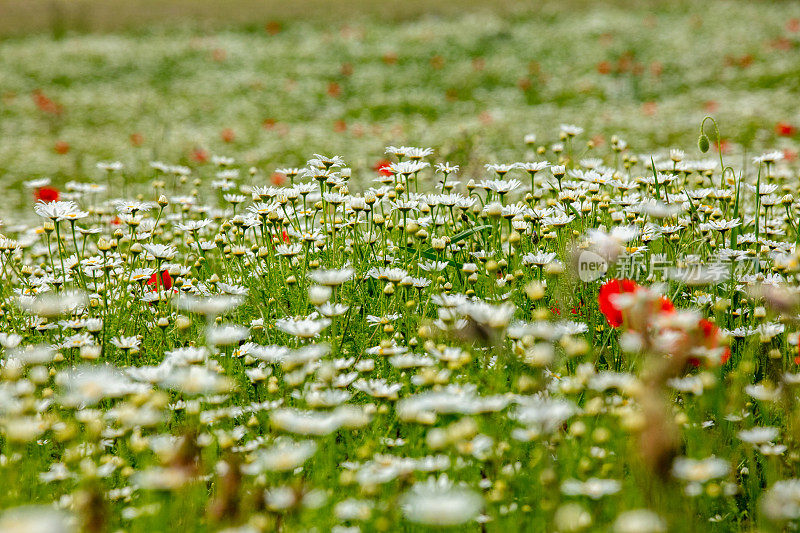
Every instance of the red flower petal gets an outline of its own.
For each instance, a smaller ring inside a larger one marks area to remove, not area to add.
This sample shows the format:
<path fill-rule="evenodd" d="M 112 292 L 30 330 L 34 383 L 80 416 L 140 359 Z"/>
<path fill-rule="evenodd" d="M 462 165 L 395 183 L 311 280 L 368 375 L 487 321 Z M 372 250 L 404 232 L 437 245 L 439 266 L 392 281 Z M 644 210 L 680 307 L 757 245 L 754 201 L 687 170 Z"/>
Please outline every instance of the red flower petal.
<path fill-rule="evenodd" d="M 602 312 L 610 326 L 615 327 L 619 327 L 623 321 L 623 316 L 621 311 L 614 306 L 611 300 L 614 295 L 626 293 L 634 293 L 639 289 L 639 285 L 635 281 L 627 279 L 611 279 L 601 286 L 598 296 L 598 302 L 601 313 Z"/>
<path fill-rule="evenodd" d="M 173 285 L 173 281 L 168 271 L 165 270 L 161 272 L 161 281 L 159 285 L 162 289 L 167 290 L 171 289 Z M 158 279 L 155 271 L 151 276 L 149 280 L 147 281 L 147 285 L 152 285 L 152 290 L 156 290 L 157 288 L 156 284 Z"/>
<path fill-rule="evenodd" d="M 38 200 L 49 203 L 49 202 L 58 201 L 60 196 L 58 189 L 49 186 L 45 186 L 37 189 L 34 194 L 36 200 Z"/>

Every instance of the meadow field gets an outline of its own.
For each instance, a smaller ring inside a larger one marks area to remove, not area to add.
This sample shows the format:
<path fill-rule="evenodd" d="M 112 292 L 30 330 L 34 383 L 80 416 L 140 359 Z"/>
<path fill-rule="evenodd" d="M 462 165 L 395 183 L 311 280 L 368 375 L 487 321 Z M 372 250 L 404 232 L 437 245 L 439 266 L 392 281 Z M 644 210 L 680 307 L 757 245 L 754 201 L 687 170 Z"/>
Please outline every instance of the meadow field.
<path fill-rule="evenodd" d="M 125 531 L 498 531 L 611 532 L 795 531 L 800 519 L 800 287 L 800 132 L 800 9 L 795 2 L 561 2 L 373 3 L 356 0 L 275 4 L 252 2 L 52 2 L 0 0 L 0 411 L 0 532 Z"/>

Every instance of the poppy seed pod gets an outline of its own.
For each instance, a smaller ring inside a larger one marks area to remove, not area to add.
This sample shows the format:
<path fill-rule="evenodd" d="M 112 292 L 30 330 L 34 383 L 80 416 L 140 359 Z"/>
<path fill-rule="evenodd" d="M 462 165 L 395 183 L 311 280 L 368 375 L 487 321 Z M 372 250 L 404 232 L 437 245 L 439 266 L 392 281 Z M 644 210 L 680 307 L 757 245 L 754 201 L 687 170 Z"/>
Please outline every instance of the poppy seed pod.
<path fill-rule="evenodd" d="M 704 133 L 699 136 L 698 143 L 698 147 L 701 152 L 704 153 L 708 152 L 710 145 L 709 139 Z"/>

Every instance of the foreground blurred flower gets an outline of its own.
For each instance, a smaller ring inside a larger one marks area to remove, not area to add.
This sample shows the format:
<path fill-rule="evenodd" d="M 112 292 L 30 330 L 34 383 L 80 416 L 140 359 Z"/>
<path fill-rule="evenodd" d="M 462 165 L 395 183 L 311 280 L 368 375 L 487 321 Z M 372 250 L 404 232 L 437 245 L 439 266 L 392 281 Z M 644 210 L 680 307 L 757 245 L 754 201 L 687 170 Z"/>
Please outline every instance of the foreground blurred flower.
<path fill-rule="evenodd" d="M 800 518 L 800 479 L 787 479 L 785 480 L 777 481 L 770 489 L 766 491 L 761 501 L 761 508 L 765 515 L 771 520 L 780 522 Z"/>
<path fill-rule="evenodd" d="M 7 533 L 67 533 L 77 530 L 71 523 L 69 515 L 54 508 L 42 505 L 32 505 L 13 508 L 5 511 L 0 519 L 0 532 Z"/>
<path fill-rule="evenodd" d="M 660 533 L 666 531 L 666 525 L 662 519 L 652 511 L 645 509 L 638 509 L 627 511 L 620 514 L 615 521 L 613 529 L 614 533 Z"/>
<path fill-rule="evenodd" d="M 75 312 L 86 304 L 87 300 L 86 296 L 83 292 L 77 291 L 73 291 L 60 294 L 50 292 L 35 296 L 21 296 L 19 299 L 19 307 L 33 315 L 48 318 L 53 318 L 65 314 Z"/>
<path fill-rule="evenodd" d="M 439 480 L 430 477 L 427 482 L 415 484 L 412 488 L 401 497 L 400 504 L 404 515 L 409 521 L 435 526 L 449 526 L 465 523 L 475 518 L 479 513 L 483 503 L 480 495 L 466 487 L 455 487 L 444 474 Z"/>
<path fill-rule="evenodd" d="M 255 475 L 267 471 L 291 471 L 305 463 L 317 451 L 317 444 L 313 441 L 308 440 L 296 442 L 285 438 L 278 438 L 273 446 L 267 449 L 259 451 L 252 463 L 242 466 L 242 472 L 251 475 Z"/>
<path fill-rule="evenodd" d="M 701 460 L 696 460 L 691 458 L 683 457 L 676 458 L 673 464 L 672 473 L 676 478 L 699 483 L 703 483 L 709 480 L 726 476 L 730 470 L 730 466 L 727 461 L 712 456 Z"/>
<path fill-rule="evenodd" d="M 582 495 L 587 496 L 592 499 L 597 500 L 607 495 L 615 494 L 621 490 L 621 483 L 613 479 L 607 479 L 591 478 L 584 482 L 574 479 L 568 479 L 562 483 L 561 490 L 565 495 Z"/>

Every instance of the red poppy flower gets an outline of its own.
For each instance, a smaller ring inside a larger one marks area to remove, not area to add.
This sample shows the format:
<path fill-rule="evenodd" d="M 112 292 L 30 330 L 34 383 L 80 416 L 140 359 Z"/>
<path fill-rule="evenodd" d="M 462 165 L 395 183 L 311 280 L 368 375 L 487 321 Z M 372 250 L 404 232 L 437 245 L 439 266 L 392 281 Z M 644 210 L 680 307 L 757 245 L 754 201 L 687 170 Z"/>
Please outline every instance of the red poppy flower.
<path fill-rule="evenodd" d="M 230 143 L 234 141 L 236 137 L 235 131 L 231 128 L 224 128 L 220 134 L 222 140 L 227 143 Z"/>
<path fill-rule="evenodd" d="M 390 161 L 383 159 L 378 161 L 373 165 L 372 169 L 379 173 L 380 175 L 387 176 L 391 176 L 392 174 L 388 167 L 391 165 Z"/>
<path fill-rule="evenodd" d="M 151 286 L 153 291 L 157 291 L 157 287 L 161 287 L 162 289 L 167 290 L 171 289 L 173 285 L 172 279 L 168 271 L 165 270 L 161 272 L 161 281 L 157 284 L 158 280 L 156 271 L 153 273 L 150 278 L 147 282 L 147 285 Z"/>
<path fill-rule="evenodd" d="M 274 172 L 271 176 L 270 178 L 271 182 L 274 186 L 281 186 L 285 183 L 286 179 L 286 175 L 282 173 L 278 172 Z"/>
<path fill-rule="evenodd" d="M 60 155 L 64 155 L 68 153 L 70 149 L 69 143 L 65 141 L 60 140 L 55 143 L 54 148 L 55 152 Z"/>
<path fill-rule="evenodd" d="M 649 101 L 642 104 L 642 113 L 647 116 L 652 116 L 656 114 L 658 110 L 658 106 L 656 102 L 652 101 Z"/>
<path fill-rule="evenodd" d="M 338 83 L 334 82 L 329 82 L 327 88 L 327 92 L 328 96 L 335 98 L 339 97 L 341 94 L 341 87 Z"/>
<path fill-rule="evenodd" d="M 266 23 L 265 28 L 266 32 L 270 35 L 275 35 L 281 32 L 282 28 L 282 23 L 273 20 Z"/>
<path fill-rule="evenodd" d="M 635 281 L 628 279 L 611 279 L 601 286 L 598 296 L 598 302 L 600 310 L 606 318 L 609 325 L 616 328 L 622 324 L 623 320 L 622 311 L 615 306 L 612 302 L 612 296 L 619 294 L 630 293 L 635 293 L 640 287 Z"/>
<path fill-rule="evenodd" d="M 205 163 L 209 160 L 209 155 L 207 151 L 201 148 L 195 148 L 191 154 L 191 158 L 195 161 L 199 163 Z"/>
<path fill-rule="evenodd" d="M 674 305 L 666 296 L 662 296 L 659 301 L 659 312 L 664 313 L 671 313 L 675 311 Z"/>
<path fill-rule="evenodd" d="M 60 196 L 58 189 L 49 186 L 45 186 L 37 189 L 34 194 L 36 200 L 38 200 L 49 203 L 49 202 L 58 201 Z"/>
<path fill-rule="evenodd" d="M 286 230 L 283 230 L 282 235 L 283 242 L 287 244 L 290 242 L 290 238 L 289 235 Z"/>
<path fill-rule="evenodd" d="M 712 350 L 718 347 L 721 339 L 721 334 L 719 328 L 712 322 L 704 318 L 697 323 L 701 333 L 701 339 L 705 348 Z M 727 346 L 723 354 L 720 358 L 720 363 L 724 364 L 730 359 L 730 350 Z"/>
<path fill-rule="evenodd" d="M 37 108 L 41 111 L 48 114 L 59 115 L 63 112 L 63 107 L 47 96 L 39 89 L 38 89 L 33 92 L 32 97 Z"/>
<path fill-rule="evenodd" d="M 778 122 L 775 127 L 775 131 L 777 135 L 781 136 L 788 137 L 794 136 L 797 131 L 796 127 L 786 122 Z"/>
<path fill-rule="evenodd" d="M 227 52 L 225 49 L 217 48 L 212 51 L 212 59 L 217 62 L 222 62 L 226 60 L 227 58 Z"/>

